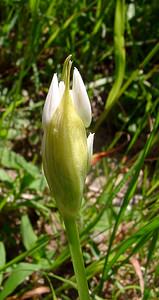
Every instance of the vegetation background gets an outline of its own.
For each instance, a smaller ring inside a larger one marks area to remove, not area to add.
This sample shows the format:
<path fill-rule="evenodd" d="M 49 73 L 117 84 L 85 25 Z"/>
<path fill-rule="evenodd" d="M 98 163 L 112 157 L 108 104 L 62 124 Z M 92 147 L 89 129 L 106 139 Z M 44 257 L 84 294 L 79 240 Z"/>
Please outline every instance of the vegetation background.
<path fill-rule="evenodd" d="M 77 294 L 75 280 L 63 226 L 54 202 L 51 198 L 42 172 L 41 161 L 41 141 L 42 137 L 41 116 L 44 102 L 53 73 L 61 74 L 63 61 L 71 52 L 75 66 L 79 69 L 86 84 L 93 110 L 93 120 L 90 131 L 96 131 L 92 166 L 88 175 L 83 203 L 79 220 L 80 235 L 92 299 L 98 300 L 105 299 L 159 299 L 159 257 L 158 250 L 159 214 L 159 163 L 158 159 L 159 135 L 159 109 L 159 21 L 158 17 L 159 5 L 158 0 L 127 1 L 121 0 L 68 1 L 42 0 L 1 0 L 0 5 L 0 57 L 0 191 L 0 300 L 31 299 L 77 299 Z"/>

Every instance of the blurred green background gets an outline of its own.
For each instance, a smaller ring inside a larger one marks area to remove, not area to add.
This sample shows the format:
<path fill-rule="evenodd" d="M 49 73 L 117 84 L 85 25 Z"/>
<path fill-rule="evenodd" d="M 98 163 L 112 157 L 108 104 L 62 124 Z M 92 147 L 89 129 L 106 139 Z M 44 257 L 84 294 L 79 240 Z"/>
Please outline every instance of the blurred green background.
<path fill-rule="evenodd" d="M 0 251 L 0 299 L 20 299 L 24 299 L 28 291 L 32 293 L 29 299 L 76 299 L 77 295 L 66 241 L 60 218 L 55 205 L 50 196 L 42 171 L 41 162 L 41 145 L 42 135 L 41 116 L 44 103 L 52 77 L 55 72 L 61 76 L 63 61 L 71 53 L 74 65 L 79 69 L 87 88 L 92 107 L 93 119 L 90 130 L 95 133 L 94 155 L 85 190 L 85 196 L 79 220 L 81 231 L 81 237 L 92 299 L 98 300 L 103 299 L 159 299 L 159 291 L 157 283 L 159 279 L 158 252 L 157 253 L 159 221 L 159 184 L 158 157 L 159 137 L 158 133 L 159 113 L 159 20 L 158 16 L 159 6 L 158 0 L 147 1 L 99 0 L 92 1 L 16 0 L 1 0 L 0 5 L 0 74 Z"/>

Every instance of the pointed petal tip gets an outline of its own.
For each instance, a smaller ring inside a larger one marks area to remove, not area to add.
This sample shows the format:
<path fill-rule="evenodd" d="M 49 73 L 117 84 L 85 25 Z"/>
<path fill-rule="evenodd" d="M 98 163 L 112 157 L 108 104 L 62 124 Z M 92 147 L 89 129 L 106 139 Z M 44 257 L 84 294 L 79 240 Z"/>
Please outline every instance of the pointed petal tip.
<path fill-rule="evenodd" d="M 73 73 L 79 73 L 78 69 L 75 67 L 74 68 Z"/>
<path fill-rule="evenodd" d="M 80 117 L 83 121 L 85 125 L 85 127 L 89 127 L 92 117 L 91 107 L 89 99 L 84 83 L 80 74 L 80 73 L 76 67 L 74 67 L 73 76 L 73 89 L 72 87 L 74 105 L 76 110 Z"/>
<path fill-rule="evenodd" d="M 88 153 L 88 157 L 90 163 L 93 153 L 93 147 L 94 137 L 95 133 L 90 133 L 87 139 L 87 143 Z"/>
<path fill-rule="evenodd" d="M 57 73 L 54 73 L 50 86 L 48 92 L 45 102 L 43 110 L 42 118 L 42 122 L 43 128 L 49 123 L 51 119 L 53 114 L 58 106 L 60 102 L 60 95 L 59 91 L 58 80 Z"/>

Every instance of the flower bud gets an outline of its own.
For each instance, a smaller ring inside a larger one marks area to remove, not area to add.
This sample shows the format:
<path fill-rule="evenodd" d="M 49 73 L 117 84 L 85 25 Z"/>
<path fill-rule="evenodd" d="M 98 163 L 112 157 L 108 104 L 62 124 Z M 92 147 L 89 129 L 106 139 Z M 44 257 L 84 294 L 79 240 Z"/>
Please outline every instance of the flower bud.
<path fill-rule="evenodd" d="M 81 77 L 78 71 L 74 71 L 73 78 L 73 88 L 72 93 L 69 88 L 70 82 L 70 72 L 71 66 L 70 57 L 68 57 L 64 64 L 63 79 L 65 80 L 58 83 L 57 74 L 54 74 L 49 90 L 44 107 L 42 120 L 44 131 L 42 150 L 43 168 L 51 192 L 56 201 L 58 208 L 63 216 L 76 216 L 80 208 L 84 185 L 93 146 L 93 135 L 89 136 L 87 141 L 85 126 L 89 125 L 91 121 L 91 109 L 87 93 Z"/>

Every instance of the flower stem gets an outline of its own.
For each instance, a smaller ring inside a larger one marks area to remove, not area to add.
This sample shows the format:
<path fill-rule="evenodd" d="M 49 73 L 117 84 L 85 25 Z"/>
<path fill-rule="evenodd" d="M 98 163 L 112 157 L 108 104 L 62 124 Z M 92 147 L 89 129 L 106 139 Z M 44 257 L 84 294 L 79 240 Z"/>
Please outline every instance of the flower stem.
<path fill-rule="evenodd" d="M 75 218 L 64 218 L 64 221 L 67 235 L 69 243 L 69 246 L 71 254 L 74 270 L 77 283 L 78 291 L 80 299 L 81 300 L 90 300 L 89 292 L 88 287 L 85 271 L 84 263 L 80 243 L 78 230 Z"/>

